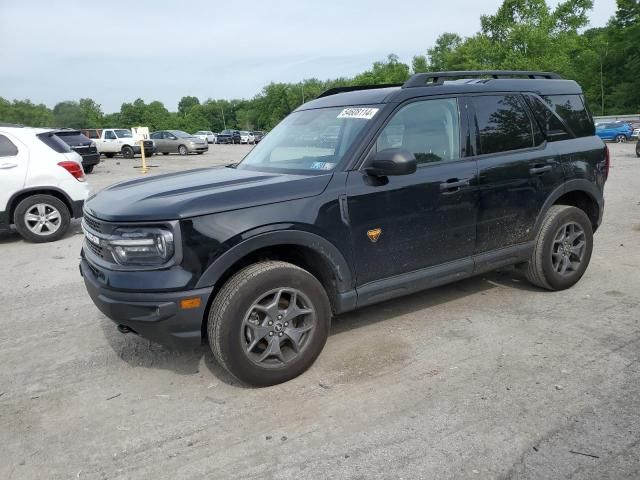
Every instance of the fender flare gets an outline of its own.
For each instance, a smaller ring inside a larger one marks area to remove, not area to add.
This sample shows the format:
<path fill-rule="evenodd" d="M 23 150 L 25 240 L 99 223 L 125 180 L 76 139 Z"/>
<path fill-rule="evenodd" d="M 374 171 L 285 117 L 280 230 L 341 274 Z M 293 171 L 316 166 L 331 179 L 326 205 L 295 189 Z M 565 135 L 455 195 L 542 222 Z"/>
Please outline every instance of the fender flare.
<path fill-rule="evenodd" d="M 327 263 L 335 275 L 337 291 L 344 292 L 353 289 L 353 277 L 348 263 L 338 248 L 326 239 L 316 234 L 300 230 L 278 230 L 255 235 L 235 245 L 226 251 L 207 268 L 200 277 L 195 288 L 203 288 L 215 285 L 228 269 L 241 259 L 255 251 L 269 246 L 286 245 L 297 245 L 309 248 L 319 254 Z"/>
<path fill-rule="evenodd" d="M 585 179 L 574 179 L 566 182 L 555 189 L 547 198 L 538 214 L 532 234 L 532 240 L 536 236 L 544 219 L 545 214 L 549 209 L 559 198 L 568 193 L 576 191 L 586 193 L 598 206 L 598 219 L 601 219 L 604 206 L 604 200 L 602 192 L 591 182 Z"/>
<path fill-rule="evenodd" d="M 9 199 L 6 205 L 6 213 L 8 224 L 12 223 L 12 215 L 15 208 L 17 206 L 16 199 L 26 193 L 29 194 L 36 194 L 39 192 L 54 192 L 62 196 L 69 210 L 70 215 L 73 217 L 74 213 L 74 202 L 65 191 L 57 187 L 51 186 L 35 186 L 24 188 L 14 193 Z"/>

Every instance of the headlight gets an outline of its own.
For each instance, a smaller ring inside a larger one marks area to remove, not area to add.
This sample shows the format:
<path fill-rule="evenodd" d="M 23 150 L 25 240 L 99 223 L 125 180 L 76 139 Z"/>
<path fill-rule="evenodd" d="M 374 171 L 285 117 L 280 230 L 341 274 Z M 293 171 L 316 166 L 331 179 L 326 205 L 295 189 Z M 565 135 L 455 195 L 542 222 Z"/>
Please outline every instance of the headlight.
<path fill-rule="evenodd" d="M 162 265 L 171 259 L 174 253 L 174 242 L 173 233 L 168 230 L 160 228 L 119 228 L 114 232 L 113 236 L 106 241 L 108 247 L 112 252 L 114 258 L 120 265 L 145 265 L 149 266 Z"/>
<path fill-rule="evenodd" d="M 96 143 L 92 141 L 90 145 L 90 147 L 96 147 Z"/>

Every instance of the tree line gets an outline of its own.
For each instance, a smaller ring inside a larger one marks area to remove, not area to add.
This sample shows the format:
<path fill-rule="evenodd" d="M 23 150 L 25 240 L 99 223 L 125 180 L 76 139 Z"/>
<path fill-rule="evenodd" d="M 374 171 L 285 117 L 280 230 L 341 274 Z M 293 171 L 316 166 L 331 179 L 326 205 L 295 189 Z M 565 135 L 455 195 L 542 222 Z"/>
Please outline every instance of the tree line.
<path fill-rule="evenodd" d="M 495 14 L 482 16 L 480 32 L 465 38 L 451 32 L 440 35 L 433 46 L 424 53 L 413 57 L 410 66 L 391 53 L 384 61 L 375 62 L 370 69 L 353 77 L 328 80 L 310 79 L 295 83 L 269 83 L 255 98 L 233 100 L 211 99 L 202 102 L 196 97 L 186 96 L 181 99 L 176 112 L 170 112 L 159 100 L 146 103 L 141 99 L 122 104 L 119 112 L 104 114 L 100 105 L 90 98 L 60 102 L 51 109 L 42 104 L 35 104 L 28 100 L 6 100 L 0 96 L 0 121 L 35 126 L 83 128 L 148 126 L 152 130 L 179 129 L 191 132 L 202 130 L 220 131 L 226 128 L 253 130 L 269 130 L 299 105 L 316 97 L 324 91 L 337 86 L 402 83 L 413 73 L 449 70 L 536 70 L 553 71 L 580 83 L 593 113 L 597 115 L 635 113 L 640 111 L 640 0 L 617 0 L 617 9 L 605 27 L 586 29 L 589 11 L 593 8 L 593 0 L 564 0 L 553 9 L 543 0 L 505 0 Z"/>

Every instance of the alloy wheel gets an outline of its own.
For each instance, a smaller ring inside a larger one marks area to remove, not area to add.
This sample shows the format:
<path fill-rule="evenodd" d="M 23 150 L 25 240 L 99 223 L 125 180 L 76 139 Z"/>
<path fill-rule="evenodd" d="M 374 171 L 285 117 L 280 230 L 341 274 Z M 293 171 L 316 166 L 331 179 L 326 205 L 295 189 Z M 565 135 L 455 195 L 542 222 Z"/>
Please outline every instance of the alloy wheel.
<path fill-rule="evenodd" d="M 554 271 L 562 276 L 569 276 L 579 269 L 584 257 L 586 249 L 586 236 L 582 227 L 577 222 L 569 222 L 560 227 L 554 238 L 552 246 L 552 266 Z"/>
<path fill-rule="evenodd" d="M 241 339 L 243 351 L 252 363 L 264 368 L 276 368 L 288 365 L 296 359 L 306 348 L 317 324 L 316 311 L 307 296 L 299 290 L 292 288 L 279 288 L 268 292 L 258 298 L 247 311 L 241 326 L 242 332 Z"/>
<path fill-rule="evenodd" d="M 47 236 L 56 232 L 61 227 L 62 218 L 58 209 L 51 205 L 46 203 L 37 203 L 32 206 L 25 212 L 24 217 L 25 224 L 31 232 L 39 236 Z"/>

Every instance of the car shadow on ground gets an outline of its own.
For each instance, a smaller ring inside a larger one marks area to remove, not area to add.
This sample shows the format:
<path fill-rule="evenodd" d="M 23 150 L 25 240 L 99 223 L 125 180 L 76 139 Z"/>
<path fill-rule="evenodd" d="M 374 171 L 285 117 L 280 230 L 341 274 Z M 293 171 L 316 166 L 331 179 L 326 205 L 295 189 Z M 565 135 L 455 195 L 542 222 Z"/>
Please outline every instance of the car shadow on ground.
<path fill-rule="evenodd" d="M 330 336 L 346 332 L 423 310 L 427 316 L 429 309 L 472 295 L 485 292 L 497 288 L 508 288 L 529 291 L 539 291 L 539 289 L 529 284 L 517 269 L 508 268 L 384 302 L 352 312 L 340 315 L 333 319 Z M 105 317 L 100 324 L 111 347 L 123 361 L 134 367 L 170 370 L 181 375 L 194 375 L 199 373 L 202 364 L 219 380 L 230 385 L 242 387 L 242 385 L 223 369 L 214 358 L 208 345 L 204 345 L 192 350 L 176 350 L 156 344 L 134 334 L 122 334 L 118 332 L 114 323 Z"/>
<path fill-rule="evenodd" d="M 0 230 L 0 245 L 11 244 L 11 243 L 22 242 L 27 243 L 12 225 L 10 229 Z M 81 226 L 81 219 L 72 219 L 68 231 L 59 239 L 55 241 L 58 242 L 82 233 Z M 45 242 L 39 245 L 46 245 L 49 243 Z"/>

